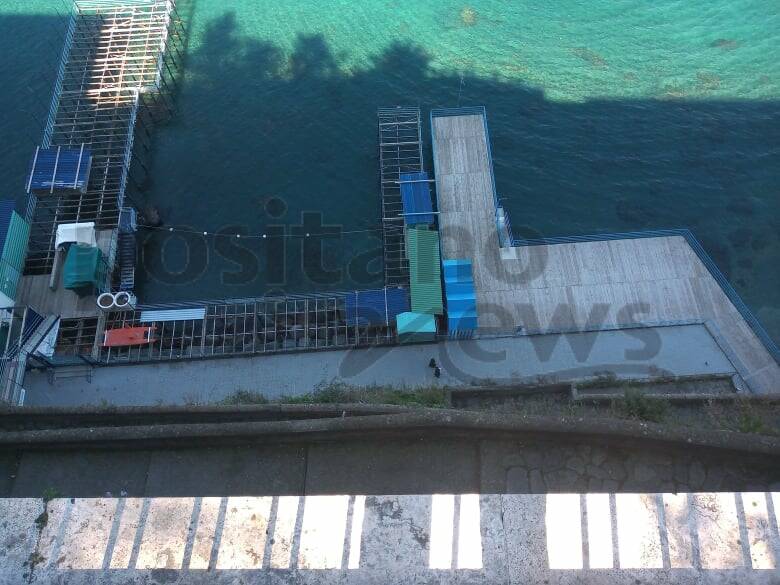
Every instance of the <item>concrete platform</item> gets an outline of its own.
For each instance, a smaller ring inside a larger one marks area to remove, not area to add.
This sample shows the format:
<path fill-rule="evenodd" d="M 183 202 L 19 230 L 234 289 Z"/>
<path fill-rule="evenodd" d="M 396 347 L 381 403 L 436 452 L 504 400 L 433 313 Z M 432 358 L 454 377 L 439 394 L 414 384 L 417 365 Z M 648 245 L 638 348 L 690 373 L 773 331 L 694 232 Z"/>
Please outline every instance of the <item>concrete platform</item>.
<path fill-rule="evenodd" d="M 758 338 L 683 237 L 662 237 L 518 247 L 500 247 L 497 229 L 493 169 L 485 120 L 483 114 L 433 116 L 432 126 L 442 259 L 472 259 L 480 329 L 579 330 L 603 326 L 695 320 L 706 321 L 719 331 L 744 367 L 744 377 L 751 390 L 759 394 L 780 392 L 780 367 Z M 523 218 L 526 223 L 533 224 L 533 218 Z"/>
<path fill-rule="evenodd" d="M 138 405 L 204 403 L 218 402 L 238 390 L 260 392 L 268 398 L 305 394 L 334 383 L 362 386 L 409 388 L 433 386 L 468 387 L 476 384 L 549 383 L 581 380 L 608 373 L 618 378 L 644 379 L 701 375 L 739 376 L 741 368 L 731 360 L 732 353 L 703 323 L 640 329 L 627 329 L 456 341 L 433 344 L 231 358 L 104 367 L 92 370 L 90 382 L 83 376 L 50 379 L 46 372 L 29 372 L 25 378 L 26 406 L 74 406 L 91 404 Z M 433 357 L 442 368 L 442 377 L 437 380 L 428 364 Z M 67 370 L 56 370 L 59 377 Z"/>

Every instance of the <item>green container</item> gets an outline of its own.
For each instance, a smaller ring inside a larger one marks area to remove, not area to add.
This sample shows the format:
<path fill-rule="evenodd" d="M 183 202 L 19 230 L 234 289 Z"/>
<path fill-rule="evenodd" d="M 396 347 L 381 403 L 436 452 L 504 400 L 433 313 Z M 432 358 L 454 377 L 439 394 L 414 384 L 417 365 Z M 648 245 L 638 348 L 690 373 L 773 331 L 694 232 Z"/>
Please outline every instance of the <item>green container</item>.
<path fill-rule="evenodd" d="M 18 270 L 4 259 L 0 261 L 0 292 L 13 301 L 15 298 L 18 285 L 21 274 L 21 270 Z"/>
<path fill-rule="evenodd" d="M 102 263 L 101 251 L 95 247 L 74 244 L 69 248 L 63 270 L 63 285 L 66 289 L 75 291 L 82 296 L 92 294 L 100 282 Z"/>
<path fill-rule="evenodd" d="M 437 315 L 443 314 L 443 305 L 441 275 L 441 268 L 438 231 L 433 230 L 409 228 L 406 232 L 406 248 L 410 271 L 411 310 L 415 313 L 425 313 Z"/>
<path fill-rule="evenodd" d="M 11 300 L 15 299 L 17 288 L 23 270 L 30 230 L 29 226 L 20 215 L 14 211 L 11 215 L 6 236 L 0 256 L 0 291 Z"/>
<path fill-rule="evenodd" d="M 30 227 L 24 219 L 17 213 L 13 211 L 10 221 L 2 252 L 2 259 L 20 272 L 23 271 L 30 231 Z"/>

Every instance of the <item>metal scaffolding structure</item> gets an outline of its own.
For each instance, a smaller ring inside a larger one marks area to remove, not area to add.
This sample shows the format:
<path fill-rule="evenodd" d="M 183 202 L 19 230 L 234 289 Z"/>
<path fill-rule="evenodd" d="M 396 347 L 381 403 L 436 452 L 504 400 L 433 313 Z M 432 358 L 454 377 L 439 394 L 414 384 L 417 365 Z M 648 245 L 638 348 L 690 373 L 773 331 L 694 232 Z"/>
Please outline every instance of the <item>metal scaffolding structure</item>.
<path fill-rule="evenodd" d="M 423 165 L 420 108 L 397 107 L 393 108 L 382 108 L 378 110 L 380 172 L 382 209 L 384 262 L 385 286 L 409 286 L 409 269 L 405 251 L 403 210 L 399 180 L 401 174 L 423 171 Z"/>
<path fill-rule="evenodd" d="M 87 364 L 100 365 L 235 356 L 332 348 L 343 348 L 393 344 L 398 342 L 394 322 L 375 325 L 358 325 L 347 322 L 346 293 L 317 294 L 207 302 L 197 307 L 187 306 L 140 307 L 131 311 L 114 311 L 96 318 L 65 320 L 61 321 L 54 357 L 47 359 L 36 355 L 36 364 L 41 367 L 50 367 Z M 153 327 L 153 343 L 122 347 L 103 347 L 104 331 L 140 326 Z"/>
<path fill-rule="evenodd" d="M 87 147 L 93 156 L 89 182 L 85 193 L 64 192 L 38 195 L 32 222 L 29 249 L 25 272 L 29 274 L 48 274 L 54 264 L 56 231 L 58 224 L 95 221 L 97 229 L 115 230 L 106 257 L 107 279 L 111 278 L 116 257 L 117 228 L 120 210 L 124 205 L 134 148 L 148 150 L 149 126 L 160 116 L 170 112 L 169 97 L 175 88 L 180 53 L 179 46 L 184 40 L 184 26 L 176 11 L 175 0 L 76 0 L 71 16 L 42 146 Z"/>

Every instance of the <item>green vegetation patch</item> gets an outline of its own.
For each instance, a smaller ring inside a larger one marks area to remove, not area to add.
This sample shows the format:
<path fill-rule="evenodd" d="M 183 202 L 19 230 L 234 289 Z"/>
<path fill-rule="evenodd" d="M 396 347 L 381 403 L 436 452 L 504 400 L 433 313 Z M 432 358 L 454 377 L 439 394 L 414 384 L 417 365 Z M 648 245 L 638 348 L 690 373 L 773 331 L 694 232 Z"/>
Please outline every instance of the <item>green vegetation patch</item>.
<path fill-rule="evenodd" d="M 220 402 L 226 405 L 272 404 L 376 404 L 438 408 L 448 406 L 448 397 L 446 389 L 435 387 L 426 387 L 414 389 L 398 389 L 375 386 L 371 387 L 353 387 L 345 384 L 335 383 L 306 394 L 270 400 L 260 393 L 254 391 L 238 390 Z"/>
<path fill-rule="evenodd" d="M 614 401 L 613 406 L 617 413 L 628 418 L 658 423 L 663 422 L 667 415 L 669 409 L 669 405 L 668 401 L 646 395 L 640 390 L 631 388 L 626 390 L 623 397 Z"/>

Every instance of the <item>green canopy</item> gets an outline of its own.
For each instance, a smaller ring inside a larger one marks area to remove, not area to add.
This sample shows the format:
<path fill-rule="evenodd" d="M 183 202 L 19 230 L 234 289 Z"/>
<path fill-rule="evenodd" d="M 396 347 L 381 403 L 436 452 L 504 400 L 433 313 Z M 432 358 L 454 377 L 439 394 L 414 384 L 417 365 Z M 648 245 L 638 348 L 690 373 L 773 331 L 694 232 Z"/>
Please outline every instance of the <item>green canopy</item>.
<path fill-rule="evenodd" d="M 64 264 L 63 277 L 64 288 L 75 291 L 81 294 L 91 294 L 99 282 L 102 255 L 99 248 L 75 244 L 70 247 Z"/>

